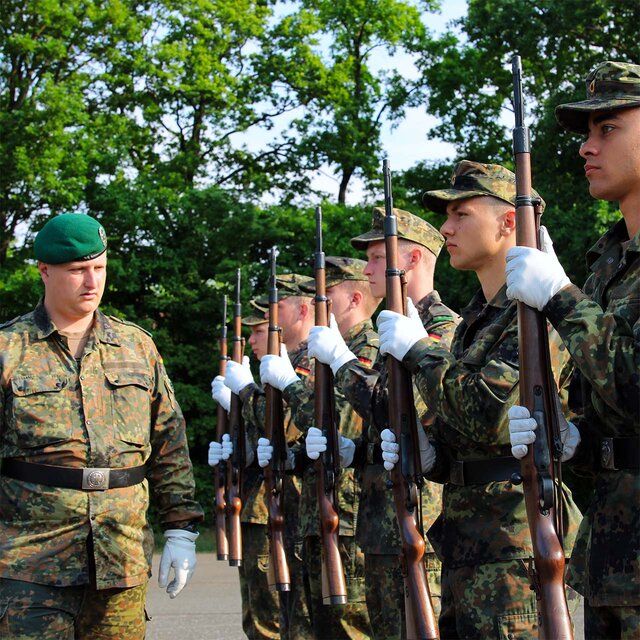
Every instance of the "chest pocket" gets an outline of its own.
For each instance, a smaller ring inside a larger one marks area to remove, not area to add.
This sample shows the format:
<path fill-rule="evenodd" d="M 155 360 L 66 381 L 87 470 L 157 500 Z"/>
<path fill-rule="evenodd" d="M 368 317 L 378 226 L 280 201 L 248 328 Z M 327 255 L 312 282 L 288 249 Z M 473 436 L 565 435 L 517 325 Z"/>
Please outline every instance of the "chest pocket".
<path fill-rule="evenodd" d="M 73 411 L 73 403 L 76 398 L 77 383 L 68 377 L 48 374 L 49 375 L 14 377 L 11 382 L 13 421 L 17 443 L 21 448 L 32 448 L 43 447 L 49 444 L 70 440 L 74 436 L 70 417 Z"/>
<path fill-rule="evenodd" d="M 105 371 L 108 400 L 111 416 L 111 424 L 115 431 L 116 437 L 126 442 L 141 445 L 149 444 L 150 430 L 151 396 L 152 383 L 151 376 L 145 371 L 131 369 L 118 369 Z"/>

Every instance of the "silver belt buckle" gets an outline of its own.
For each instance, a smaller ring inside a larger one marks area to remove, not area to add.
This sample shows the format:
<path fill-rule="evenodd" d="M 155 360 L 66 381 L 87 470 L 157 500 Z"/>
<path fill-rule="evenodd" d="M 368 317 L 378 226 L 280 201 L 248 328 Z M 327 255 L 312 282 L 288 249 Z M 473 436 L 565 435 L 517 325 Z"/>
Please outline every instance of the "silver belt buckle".
<path fill-rule="evenodd" d="M 109 489 L 109 484 L 110 468 L 83 468 L 82 488 L 83 490 L 94 491 L 103 491 Z"/>
<path fill-rule="evenodd" d="M 614 457 L 614 453 L 613 438 L 605 438 L 601 440 L 601 447 L 600 451 L 601 465 L 602 468 L 608 470 L 616 470 Z"/>

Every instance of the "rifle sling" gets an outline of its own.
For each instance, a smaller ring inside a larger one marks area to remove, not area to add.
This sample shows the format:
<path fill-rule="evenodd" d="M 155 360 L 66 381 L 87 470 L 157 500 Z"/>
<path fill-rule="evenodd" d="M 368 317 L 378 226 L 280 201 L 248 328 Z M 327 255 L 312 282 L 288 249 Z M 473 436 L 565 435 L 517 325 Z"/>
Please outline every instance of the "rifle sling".
<path fill-rule="evenodd" d="M 513 474 L 519 474 L 520 470 L 520 462 L 511 456 L 506 456 L 487 459 L 463 461 L 455 460 L 451 462 L 449 482 L 458 486 L 480 485 L 494 482 L 511 481 Z"/>

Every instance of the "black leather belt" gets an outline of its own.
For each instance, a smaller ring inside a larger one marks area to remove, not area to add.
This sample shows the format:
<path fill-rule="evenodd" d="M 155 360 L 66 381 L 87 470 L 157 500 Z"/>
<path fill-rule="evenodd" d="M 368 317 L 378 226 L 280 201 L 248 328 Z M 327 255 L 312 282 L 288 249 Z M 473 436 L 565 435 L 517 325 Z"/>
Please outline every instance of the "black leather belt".
<path fill-rule="evenodd" d="M 605 438 L 601 440 L 600 453 L 600 461 L 602 469 L 609 470 L 623 470 L 640 471 L 640 438 L 636 437 L 618 437 L 616 438 Z"/>
<path fill-rule="evenodd" d="M 510 456 L 489 459 L 462 461 L 454 460 L 451 464 L 449 482 L 459 486 L 478 485 L 487 484 L 491 482 L 510 481 L 513 479 L 520 480 L 514 476 L 520 474 L 520 465 L 519 461 Z"/>
<path fill-rule="evenodd" d="M 91 491 L 103 491 L 108 489 L 129 487 L 140 483 L 144 480 L 146 473 L 146 466 L 142 465 L 137 467 L 113 469 L 109 468 L 73 468 L 33 463 L 15 459 L 3 459 L 1 466 L 1 474 L 18 480 L 55 487 Z"/>

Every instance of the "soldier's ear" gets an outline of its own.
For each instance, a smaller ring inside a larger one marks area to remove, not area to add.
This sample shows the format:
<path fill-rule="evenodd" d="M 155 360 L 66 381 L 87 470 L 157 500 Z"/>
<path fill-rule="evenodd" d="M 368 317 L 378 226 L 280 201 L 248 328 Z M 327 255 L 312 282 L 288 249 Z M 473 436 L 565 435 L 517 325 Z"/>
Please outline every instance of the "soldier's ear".
<path fill-rule="evenodd" d="M 501 234 L 506 237 L 510 236 L 511 234 L 515 233 L 516 225 L 516 214 L 514 209 L 509 209 L 503 214 L 501 224 Z"/>
<path fill-rule="evenodd" d="M 352 291 L 351 300 L 351 308 L 355 308 L 361 305 L 364 297 L 361 291 L 357 290 Z"/>

